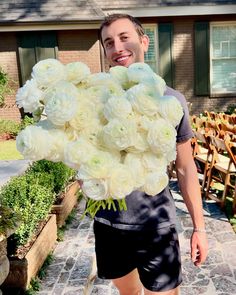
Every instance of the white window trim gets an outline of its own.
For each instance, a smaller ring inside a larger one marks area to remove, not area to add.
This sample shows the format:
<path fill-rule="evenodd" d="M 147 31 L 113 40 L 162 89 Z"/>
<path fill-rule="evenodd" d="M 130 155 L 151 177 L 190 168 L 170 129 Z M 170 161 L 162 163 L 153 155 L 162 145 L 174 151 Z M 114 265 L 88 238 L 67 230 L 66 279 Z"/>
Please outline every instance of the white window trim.
<path fill-rule="evenodd" d="M 159 42 L 158 31 L 158 24 L 154 23 L 144 23 L 146 24 L 142 24 L 144 29 L 150 28 L 154 29 L 154 34 L 155 38 L 154 47 L 155 45 L 154 49 L 156 57 L 156 72 L 158 75 L 160 66 L 159 63 L 159 50 L 158 46 Z"/>
<path fill-rule="evenodd" d="M 220 22 L 211 22 L 210 25 L 210 92 L 211 96 L 226 95 L 224 96 L 230 95 L 228 96 L 235 95 L 235 92 L 212 92 L 213 73 L 213 67 L 212 63 L 213 57 L 212 59 L 213 53 L 212 37 L 212 33 L 213 27 L 220 26 L 220 27 L 225 26 L 236 25 L 236 21 L 232 22 L 233 21 L 228 22 L 226 21 L 222 22 L 224 21 Z"/>

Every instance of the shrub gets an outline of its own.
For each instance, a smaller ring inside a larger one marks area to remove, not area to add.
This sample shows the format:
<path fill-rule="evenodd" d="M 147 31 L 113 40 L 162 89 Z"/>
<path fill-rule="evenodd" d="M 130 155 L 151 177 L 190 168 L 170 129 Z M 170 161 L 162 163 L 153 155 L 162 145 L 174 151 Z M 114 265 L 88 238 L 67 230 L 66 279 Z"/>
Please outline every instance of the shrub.
<path fill-rule="evenodd" d="M 11 90 L 9 86 L 9 82 L 10 80 L 8 74 L 4 72 L 2 68 L 0 68 L 0 107 L 4 105 L 5 99 L 5 95 L 11 93 Z"/>
<path fill-rule="evenodd" d="M 14 212 L 13 211 L 13 210 L 8 207 L 1 204 L 0 205 L 0 242 L 1 240 L 1 239 L 7 237 L 9 230 L 13 230 L 16 229 L 19 224 L 20 220 L 20 216 Z"/>
<path fill-rule="evenodd" d="M 20 124 L 21 126 L 21 124 L 17 122 L 12 120 L 8 120 L 0 119 L 0 134 L 2 134 L 6 133 L 14 137 L 16 136 L 21 129 Z"/>
<path fill-rule="evenodd" d="M 63 163 L 61 162 L 53 162 L 45 160 L 40 160 L 35 162 L 34 162 L 27 172 L 30 173 L 45 173 L 49 174 L 52 178 L 52 189 L 56 194 L 57 195 L 61 193 L 69 182 L 71 180 L 73 180 L 76 172 L 75 170 L 68 167 Z"/>
<path fill-rule="evenodd" d="M 45 220 L 50 212 L 53 202 L 54 204 L 55 196 L 52 192 L 51 189 L 43 185 L 43 174 L 40 175 L 40 177 L 35 177 L 36 175 L 26 173 L 24 175 L 12 178 L 6 185 L 2 187 L 0 194 L 0 203 L 12 209 L 15 213 L 20 215 L 21 219 L 21 223 L 19 227 L 13 235 L 12 240 L 14 240 L 17 247 L 26 244 L 31 238 L 33 236 L 40 221 Z M 44 179 L 45 179 L 45 183 L 48 182 L 48 175 L 46 175 Z"/>

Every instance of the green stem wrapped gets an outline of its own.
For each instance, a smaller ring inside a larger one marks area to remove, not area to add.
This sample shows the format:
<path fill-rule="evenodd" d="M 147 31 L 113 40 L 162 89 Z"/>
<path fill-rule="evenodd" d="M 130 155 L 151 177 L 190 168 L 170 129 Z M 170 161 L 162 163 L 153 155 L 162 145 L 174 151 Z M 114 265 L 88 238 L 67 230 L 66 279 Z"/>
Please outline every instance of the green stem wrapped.
<path fill-rule="evenodd" d="M 86 208 L 82 216 L 83 219 L 85 215 L 88 214 L 92 217 L 90 218 L 94 218 L 99 209 L 106 209 L 110 210 L 112 209 L 115 211 L 117 211 L 117 209 L 122 210 L 127 210 L 127 207 L 125 198 L 116 200 L 109 198 L 105 200 L 95 200 L 88 198 Z M 118 205 L 118 209 L 117 206 L 117 205 L 115 201 L 117 201 Z"/>

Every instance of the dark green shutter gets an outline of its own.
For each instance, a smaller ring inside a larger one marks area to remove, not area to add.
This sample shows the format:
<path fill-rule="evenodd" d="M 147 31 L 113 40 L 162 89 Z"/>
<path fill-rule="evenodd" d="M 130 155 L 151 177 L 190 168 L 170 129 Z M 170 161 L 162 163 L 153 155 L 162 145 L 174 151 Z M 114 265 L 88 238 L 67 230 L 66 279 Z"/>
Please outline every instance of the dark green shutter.
<path fill-rule="evenodd" d="M 57 42 L 56 34 L 53 32 L 44 32 L 40 34 L 38 40 L 38 45 L 36 48 L 36 55 L 37 61 L 38 61 L 49 58 L 56 58 Z"/>
<path fill-rule="evenodd" d="M 21 32 L 18 36 L 19 59 L 21 78 L 21 85 L 23 85 L 31 76 L 32 69 L 35 64 L 41 60 L 49 58 L 57 58 L 57 43 L 56 32 L 40 32 L 36 31 L 34 32 Z"/>
<path fill-rule="evenodd" d="M 166 82 L 168 86 L 174 87 L 174 67 L 172 55 L 173 32 L 173 24 L 169 23 L 159 23 L 158 26 L 159 47 L 159 71 L 160 75 Z"/>
<path fill-rule="evenodd" d="M 195 94 L 198 95 L 209 95 L 209 23 L 207 22 L 196 22 L 194 27 L 195 31 L 194 39 L 195 53 L 194 51 L 195 61 Z"/>
<path fill-rule="evenodd" d="M 31 33 L 27 32 L 26 32 L 19 34 L 18 38 L 19 50 L 19 60 L 21 76 L 21 83 L 22 85 L 29 79 L 31 74 L 32 68 L 36 63 L 36 59 L 35 48 L 37 41 L 37 40 L 36 36 Z"/>

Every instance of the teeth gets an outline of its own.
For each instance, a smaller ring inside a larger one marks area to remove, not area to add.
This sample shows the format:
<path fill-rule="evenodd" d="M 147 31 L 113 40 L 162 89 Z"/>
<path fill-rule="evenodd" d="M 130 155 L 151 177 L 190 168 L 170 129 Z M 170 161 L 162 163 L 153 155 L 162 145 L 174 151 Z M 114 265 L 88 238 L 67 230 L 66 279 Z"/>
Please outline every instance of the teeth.
<path fill-rule="evenodd" d="M 128 59 L 128 57 L 120 57 L 122 58 L 118 58 L 117 61 L 118 62 Z"/>

